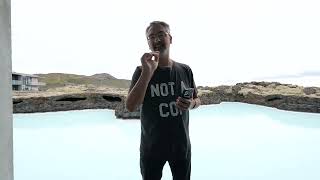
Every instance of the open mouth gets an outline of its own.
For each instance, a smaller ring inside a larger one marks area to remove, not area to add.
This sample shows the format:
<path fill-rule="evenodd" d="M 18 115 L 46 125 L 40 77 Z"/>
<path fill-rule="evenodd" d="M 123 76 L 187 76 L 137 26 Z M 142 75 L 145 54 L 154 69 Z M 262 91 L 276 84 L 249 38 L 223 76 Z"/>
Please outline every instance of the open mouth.
<path fill-rule="evenodd" d="M 154 50 L 156 51 L 160 51 L 159 50 L 163 49 L 163 46 L 160 44 L 158 44 L 154 46 Z"/>

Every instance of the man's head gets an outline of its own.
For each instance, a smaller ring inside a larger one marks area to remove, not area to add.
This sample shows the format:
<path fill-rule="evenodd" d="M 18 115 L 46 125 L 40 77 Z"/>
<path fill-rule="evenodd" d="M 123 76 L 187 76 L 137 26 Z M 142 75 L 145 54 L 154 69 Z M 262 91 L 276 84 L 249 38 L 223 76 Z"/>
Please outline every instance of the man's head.
<path fill-rule="evenodd" d="M 149 47 L 151 51 L 158 51 L 161 53 L 168 51 L 172 42 L 172 37 L 170 34 L 170 28 L 168 24 L 164 22 L 160 21 L 154 21 L 150 23 L 150 24 L 146 29 L 146 35 L 148 42 Z"/>

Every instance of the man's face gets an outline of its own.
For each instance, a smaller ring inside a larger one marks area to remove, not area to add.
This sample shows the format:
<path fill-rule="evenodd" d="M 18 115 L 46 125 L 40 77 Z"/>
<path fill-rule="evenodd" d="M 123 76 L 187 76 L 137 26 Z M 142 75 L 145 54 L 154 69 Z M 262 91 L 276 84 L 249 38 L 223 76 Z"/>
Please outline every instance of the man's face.
<path fill-rule="evenodd" d="M 172 41 L 172 37 L 171 36 L 167 31 L 167 29 L 160 25 L 153 25 L 149 30 L 147 33 L 147 38 L 149 47 L 151 51 L 158 51 L 161 53 L 167 51 L 165 50 L 169 50 L 170 45 Z"/>

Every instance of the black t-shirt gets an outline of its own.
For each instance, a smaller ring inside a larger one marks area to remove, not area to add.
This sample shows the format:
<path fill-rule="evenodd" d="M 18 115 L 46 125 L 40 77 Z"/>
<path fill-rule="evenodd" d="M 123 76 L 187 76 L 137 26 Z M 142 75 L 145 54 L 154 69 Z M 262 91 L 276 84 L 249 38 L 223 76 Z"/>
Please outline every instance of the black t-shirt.
<path fill-rule="evenodd" d="M 141 107 L 141 136 L 140 153 L 141 157 L 173 158 L 185 158 L 191 155 L 191 146 L 189 136 L 189 111 L 185 111 L 179 110 L 176 106 L 176 99 L 182 95 L 183 89 L 188 88 L 194 88 L 193 98 L 197 97 L 197 92 L 193 77 L 192 69 L 187 65 L 173 61 L 172 67 L 158 67 L 155 71 L 148 85 L 142 106 Z M 136 69 L 133 75 L 130 90 L 132 89 L 139 78 L 142 70 L 140 65 Z"/>

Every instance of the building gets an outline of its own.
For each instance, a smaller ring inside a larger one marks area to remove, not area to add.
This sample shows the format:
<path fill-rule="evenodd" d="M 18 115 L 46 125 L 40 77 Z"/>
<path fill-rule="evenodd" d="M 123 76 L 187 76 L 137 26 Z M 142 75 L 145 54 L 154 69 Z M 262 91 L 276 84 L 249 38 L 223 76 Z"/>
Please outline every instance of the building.
<path fill-rule="evenodd" d="M 17 91 L 37 91 L 39 90 L 39 86 L 44 85 L 43 83 L 39 83 L 38 78 L 40 77 L 35 75 L 30 74 L 26 74 L 20 73 L 12 72 L 12 90 Z"/>

